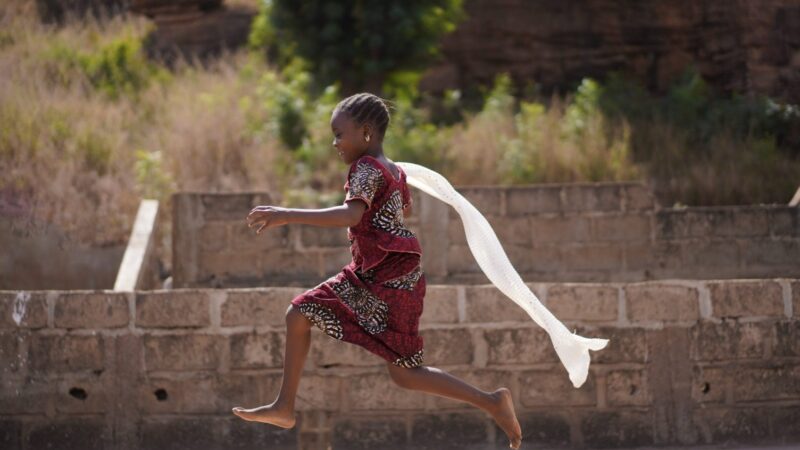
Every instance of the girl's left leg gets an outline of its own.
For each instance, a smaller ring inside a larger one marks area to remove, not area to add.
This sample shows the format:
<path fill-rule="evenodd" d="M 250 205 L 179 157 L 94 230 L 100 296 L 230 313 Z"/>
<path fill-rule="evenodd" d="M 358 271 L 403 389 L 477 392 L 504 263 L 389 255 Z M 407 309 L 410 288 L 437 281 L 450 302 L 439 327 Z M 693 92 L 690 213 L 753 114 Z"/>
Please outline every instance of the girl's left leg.
<path fill-rule="evenodd" d="M 424 366 L 407 369 L 387 362 L 387 367 L 393 381 L 399 386 L 404 388 L 433 394 L 469 403 L 489 413 L 508 436 L 511 448 L 518 449 L 521 443 L 521 429 L 515 414 L 510 391 L 504 387 L 492 392 L 485 392 L 442 370 L 436 368 Z"/>

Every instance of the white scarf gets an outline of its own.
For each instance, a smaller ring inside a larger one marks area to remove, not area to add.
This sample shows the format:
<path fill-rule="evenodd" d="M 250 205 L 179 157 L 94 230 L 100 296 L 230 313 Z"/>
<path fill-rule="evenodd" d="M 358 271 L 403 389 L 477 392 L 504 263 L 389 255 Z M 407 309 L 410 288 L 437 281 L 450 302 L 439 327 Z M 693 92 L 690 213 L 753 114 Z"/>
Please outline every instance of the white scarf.
<path fill-rule="evenodd" d="M 557 354 L 566 369 L 573 384 L 577 389 L 586 381 L 590 361 L 589 350 L 598 351 L 608 344 L 608 339 L 586 338 L 570 332 L 538 299 L 523 281 L 510 262 L 493 230 L 485 217 L 440 174 L 417 164 L 401 162 L 397 164 L 406 172 L 407 183 L 450 205 L 458 212 L 464 225 L 467 242 L 477 262 L 490 281 L 502 292 L 527 312 L 532 319 L 548 333 Z"/>

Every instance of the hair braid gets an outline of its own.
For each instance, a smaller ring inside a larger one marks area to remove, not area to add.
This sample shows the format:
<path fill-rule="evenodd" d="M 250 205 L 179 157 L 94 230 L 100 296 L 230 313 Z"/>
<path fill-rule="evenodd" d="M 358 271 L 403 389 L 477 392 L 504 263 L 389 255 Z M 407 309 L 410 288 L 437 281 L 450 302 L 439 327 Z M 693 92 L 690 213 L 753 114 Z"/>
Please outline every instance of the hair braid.
<path fill-rule="evenodd" d="M 337 105 L 334 111 L 340 111 L 345 112 L 359 125 L 368 124 L 372 125 L 377 131 L 381 138 L 383 137 L 388 127 L 390 120 L 390 116 L 389 109 L 385 101 L 376 95 L 369 93 L 358 93 L 344 99 Z"/>

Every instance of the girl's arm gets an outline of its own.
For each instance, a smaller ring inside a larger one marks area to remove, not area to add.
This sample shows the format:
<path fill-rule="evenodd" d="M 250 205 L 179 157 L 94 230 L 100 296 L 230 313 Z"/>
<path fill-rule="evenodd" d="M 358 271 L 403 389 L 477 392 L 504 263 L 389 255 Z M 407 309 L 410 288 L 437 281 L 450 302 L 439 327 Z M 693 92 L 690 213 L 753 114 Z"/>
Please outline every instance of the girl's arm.
<path fill-rule="evenodd" d="M 257 234 L 264 228 L 296 223 L 325 227 L 348 227 L 358 225 L 367 205 L 361 201 L 348 201 L 342 205 L 323 209 L 305 209 L 285 208 L 274 206 L 258 206 L 251 211 L 247 218 L 248 227 L 261 226 L 256 230 Z"/>

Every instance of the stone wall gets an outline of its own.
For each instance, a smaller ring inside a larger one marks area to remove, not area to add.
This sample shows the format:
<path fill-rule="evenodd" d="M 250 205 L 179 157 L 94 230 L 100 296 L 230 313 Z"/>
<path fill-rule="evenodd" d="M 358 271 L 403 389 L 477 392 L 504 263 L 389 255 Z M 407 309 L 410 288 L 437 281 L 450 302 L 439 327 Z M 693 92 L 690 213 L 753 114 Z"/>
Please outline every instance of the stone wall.
<path fill-rule="evenodd" d="M 329 441 L 335 449 L 397 448 L 474 449 L 505 448 L 501 431 L 488 418 L 473 408 L 441 398 L 406 391 L 392 384 L 382 360 L 353 345 L 336 341 L 315 329 L 298 400 L 300 421 L 296 429 L 286 430 L 241 421 L 230 414 L 231 406 L 253 406 L 272 402 L 279 388 L 285 338 L 284 311 L 299 288 L 196 289 L 118 293 L 107 291 L 0 291 L 0 441 L 5 449 L 40 449 L 58 443 L 58 449 L 229 449 L 268 445 L 272 449 L 326 449 Z M 572 387 L 544 332 L 491 286 L 429 286 L 422 323 L 426 364 L 446 369 L 486 390 L 503 385 L 511 387 L 527 445 L 602 447 L 668 444 L 751 442 L 800 443 L 800 279 L 725 280 L 593 284 L 589 283 L 532 283 L 531 288 L 568 327 L 585 336 L 610 338 L 609 347 L 594 354 L 588 380 L 579 390 Z"/>
<path fill-rule="evenodd" d="M 585 76 L 601 77 L 611 71 L 620 71 L 636 76 L 652 89 L 663 91 L 688 65 L 694 65 L 712 85 L 726 91 L 767 95 L 792 103 L 800 101 L 800 7 L 795 0 L 733 1 L 719 0 L 644 1 L 594 0 L 566 5 L 558 0 L 473 0 L 464 3 L 469 18 L 442 42 L 443 63 L 428 72 L 425 87 L 432 90 L 461 87 L 476 83 L 490 83 L 498 73 L 508 73 L 523 85 L 532 80 L 547 90 L 569 88 Z"/>
<path fill-rule="evenodd" d="M 474 187 L 458 189 L 489 219 L 511 261 L 526 281 L 639 281 L 655 279 L 686 278 L 690 279 L 721 278 L 800 277 L 800 208 L 776 205 L 725 207 L 660 208 L 645 185 L 637 183 L 578 183 L 512 187 Z M 178 193 L 173 199 L 173 275 L 175 287 L 252 287 L 268 285 L 315 285 L 351 261 L 345 229 L 293 225 L 270 230 L 258 236 L 246 226 L 245 218 L 251 207 L 272 202 L 268 195 L 256 193 L 230 194 Z M 466 244 L 461 221 L 452 208 L 414 189 L 415 214 L 406 222 L 419 235 L 423 249 L 423 264 L 429 281 L 436 283 L 487 283 Z"/>

